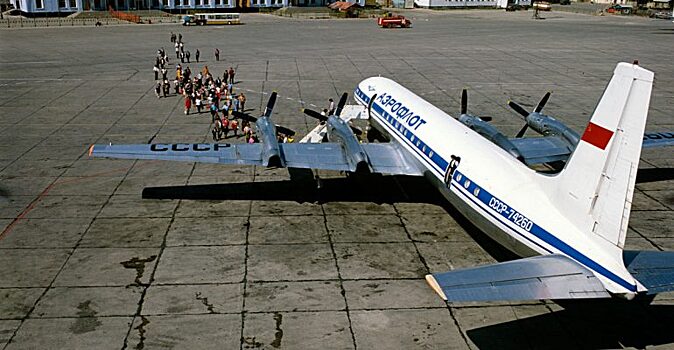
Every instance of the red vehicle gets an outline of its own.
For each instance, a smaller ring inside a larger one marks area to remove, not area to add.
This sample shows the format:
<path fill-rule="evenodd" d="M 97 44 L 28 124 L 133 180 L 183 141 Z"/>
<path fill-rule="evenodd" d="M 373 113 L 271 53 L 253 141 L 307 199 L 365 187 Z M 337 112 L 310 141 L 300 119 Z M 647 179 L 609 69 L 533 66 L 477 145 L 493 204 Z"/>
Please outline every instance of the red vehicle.
<path fill-rule="evenodd" d="M 381 17 L 377 19 L 377 22 L 380 27 L 387 28 L 395 27 L 408 28 L 411 26 L 411 22 L 403 16 L 399 15 L 394 16 L 390 15 L 385 17 Z"/>

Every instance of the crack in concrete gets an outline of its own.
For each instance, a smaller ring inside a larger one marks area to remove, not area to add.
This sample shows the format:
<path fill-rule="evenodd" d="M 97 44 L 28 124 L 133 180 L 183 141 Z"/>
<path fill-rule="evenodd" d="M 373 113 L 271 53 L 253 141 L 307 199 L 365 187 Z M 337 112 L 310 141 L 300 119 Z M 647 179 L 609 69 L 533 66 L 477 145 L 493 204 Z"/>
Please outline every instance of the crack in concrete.
<path fill-rule="evenodd" d="M 256 337 L 246 337 L 242 339 L 245 346 L 242 347 L 249 349 L 250 348 L 258 348 L 262 347 L 263 343 L 256 341 Z"/>
<path fill-rule="evenodd" d="M 281 346 L 281 342 L 283 337 L 283 331 L 281 328 L 282 320 L 282 316 L 279 312 L 275 312 L 273 317 L 276 323 L 275 329 L 276 329 L 274 342 L 273 340 L 270 344 L 270 345 L 275 348 L 279 348 Z"/>
<path fill-rule="evenodd" d="M 138 330 L 139 336 L 139 341 L 137 345 L 136 344 L 135 349 L 140 350 L 144 349 L 145 344 L 144 343 L 146 339 L 145 335 L 146 331 L 145 326 L 149 324 L 151 322 L 145 317 L 140 315 L 141 319 L 141 323 L 137 326 L 133 328 L 137 330 Z"/>
<path fill-rule="evenodd" d="M 134 283 L 139 286 L 145 285 L 140 281 L 143 276 L 145 268 L 145 264 L 151 262 L 155 260 L 157 256 L 153 255 L 145 259 L 141 259 L 137 257 L 133 257 L 132 259 L 125 261 L 119 263 L 125 267 L 123 268 L 132 269 L 136 269 L 136 277 Z"/>
<path fill-rule="evenodd" d="M 196 292 L 195 295 L 196 299 L 202 302 L 203 305 L 206 306 L 209 313 L 213 314 L 217 313 L 214 310 L 214 305 L 208 302 L 208 297 L 202 297 L 201 292 Z"/>

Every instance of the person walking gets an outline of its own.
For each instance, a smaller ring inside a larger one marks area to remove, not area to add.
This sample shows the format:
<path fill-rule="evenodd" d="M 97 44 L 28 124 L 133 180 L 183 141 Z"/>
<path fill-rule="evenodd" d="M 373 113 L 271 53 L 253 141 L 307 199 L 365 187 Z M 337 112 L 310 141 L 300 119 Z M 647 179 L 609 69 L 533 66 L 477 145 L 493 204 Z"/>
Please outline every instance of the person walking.
<path fill-rule="evenodd" d="M 179 54 L 180 50 L 179 48 L 179 44 L 177 41 L 175 44 L 175 48 L 176 58 L 178 59 L 180 58 Z"/>
<path fill-rule="evenodd" d="M 162 96 L 160 96 L 161 88 L 161 82 L 157 82 L 155 88 L 155 93 L 158 99 L 159 98 Z"/>
<path fill-rule="evenodd" d="M 169 96 L 168 95 L 170 91 L 170 84 L 168 80 L 166 79 L 164 79 L 163 88 L 163 95 L 165 98 Z"/>
<path fill-rule="evenodd" d="M 225 140 L 228 136 L 229 128 L 229 120 L 225 114 L 223 112 L 223 115 L 221 119 L 221 123 L 222 127 L 221 128 L 224 134 L 224 138 Z"/>
<path fill-rule="evenodd" d="M 238 137 L 238 123 L 236 119 L 235 119 L 230 122 L 230 127 L 232 130 L 234 134 L 234 137 Z"/>
<path fill-rule="evenodd" d="M 226 83 L 228 82 L 229 78 L 229 74 L 227 69 L 225 69 L 223 73 L 223 82 Z"/>
<path fill-rule="evenodd" d="M 240 110 L 241 112 L 245 112 L 245 106 L 246 98 L 244 94 L 242 93 L 240 93 L 238 97 L 240 106 Z"/>
<path fill-rule="evenodd" d="M 176 39 L 176 34 L 172 32 L 170 34 L 170 39 L 171 43 L 175 43 Z"/>
<path fill-rule="evenodd" d="M 220 52 L 218 48 L 215 48 L 214 53 L 216 60 L 217 61 L 219 61 L 220 56 Z"/>
<path fill-rule="evenodd" d="M 199 62 L 200 54 L 200 53 L 199 49 L 196 49 L 195 54 L 195 58 L 197 63 Z"/>
<path fill-rule="evenodd" d="M 212 130 L 213 140 L 216 142 L 220 140 L 221 138 L 222 127 L 219 117 L 214 123 L 213 129 Z"/>
<path fill-rule="evenodd" d="M 328 116 L 333 115 L 333 114 L 335 111 L 335 104 L 332 98 L 329 98 L 329 105 L 328 110 L 327 112 Z"/>
<path fill-rule="evenodd" d="M 178 42 L 182 43 L 182 34 L 180 33 L 178 33 Z"/>
<path fill-rule="evenodd" d="M 185 109 L 184 111 L 185 115 L 189 115 L 189 114 L 191 107 L 191 97 L 188 95 L 186 95 L 185 98 Z"/>
<path fill-rule="evenodd" d="M 196 94 L 195 101 L 196 108 L 198 113 L 200 114 L 202 109 L 202 101 L 201 96 L 200 94 Z"/>
<path fill-rule="evenodd" d="M 228 72 L 229 78 L 229 82 L 230 84 L 234 84 L 234 77 L 235 73 L 234 69 L 230 66 Z"/>
<path fill-rule="evenodd" d="M 191 54 L 189 50 L 186 50 L 185 55 L 187 62 L 188 63 L 190 63 L 190 58 Z"/>

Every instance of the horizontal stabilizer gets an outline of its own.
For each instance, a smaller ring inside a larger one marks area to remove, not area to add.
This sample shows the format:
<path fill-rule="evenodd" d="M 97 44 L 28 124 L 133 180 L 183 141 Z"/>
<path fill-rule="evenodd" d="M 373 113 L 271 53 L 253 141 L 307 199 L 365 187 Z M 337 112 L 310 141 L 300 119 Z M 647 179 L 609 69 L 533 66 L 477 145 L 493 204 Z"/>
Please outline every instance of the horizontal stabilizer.
<path fill-rule="evenodd" d="M 623 259 L 628 270 L 642 285 L 648 289 L 648 294 L 655 294 L 674 290 L 674 252 L 646 251 L 623 251 Z"/>
<path fill-rule="evenodd" d="M 569 145 L 558 136 L 549 136 L 545 137 L 519 138 L 514 138 L 508 139 L 513 143 L 524 159 L 524 162 L 529 165 L 544 163 L 549 163 L 557 161 L 563 161 L 567 160 L 572 151 Z"/>
<path fill-rule="evenodd" d="M 452 302 L 483 301 L 502 301 L 556 299 L 600 298 L 611 297 L 602 284 L 591 271 L 566 256 L 555 254 L 535 257 L 430 275 L 426 276 L 427 281 L 444 300 Z"/>

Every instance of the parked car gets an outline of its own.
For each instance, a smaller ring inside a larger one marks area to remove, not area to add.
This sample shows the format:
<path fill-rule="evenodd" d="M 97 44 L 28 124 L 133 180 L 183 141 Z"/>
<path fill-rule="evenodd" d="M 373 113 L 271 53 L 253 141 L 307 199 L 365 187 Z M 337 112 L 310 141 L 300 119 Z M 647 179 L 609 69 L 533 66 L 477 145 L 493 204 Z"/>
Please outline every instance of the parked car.
<path fill-rule="evenodd" d="M 632 14 L 633 10 L 633 7 L 629 5 L 625 5 L 615 4 L 613 5 L 607 9 L 607 12 L 610 13 L 628 15 Z"/>
<path fill-rule="evenodd" d="M 659 12 L 652 13 L 651 16 L 652 18 L 663 19 L 668 19 L 666 20 L 674 19 L 672 12 L 668 11 L 657 11 Z"/>
<path fill-rule="evenodd" d="M 527 10 L 527 8 L 528 7 L 517 4 L 508 4 L 506 8 L 505 7 L 505 11 L 511 12 L 512 11 Z"/>

